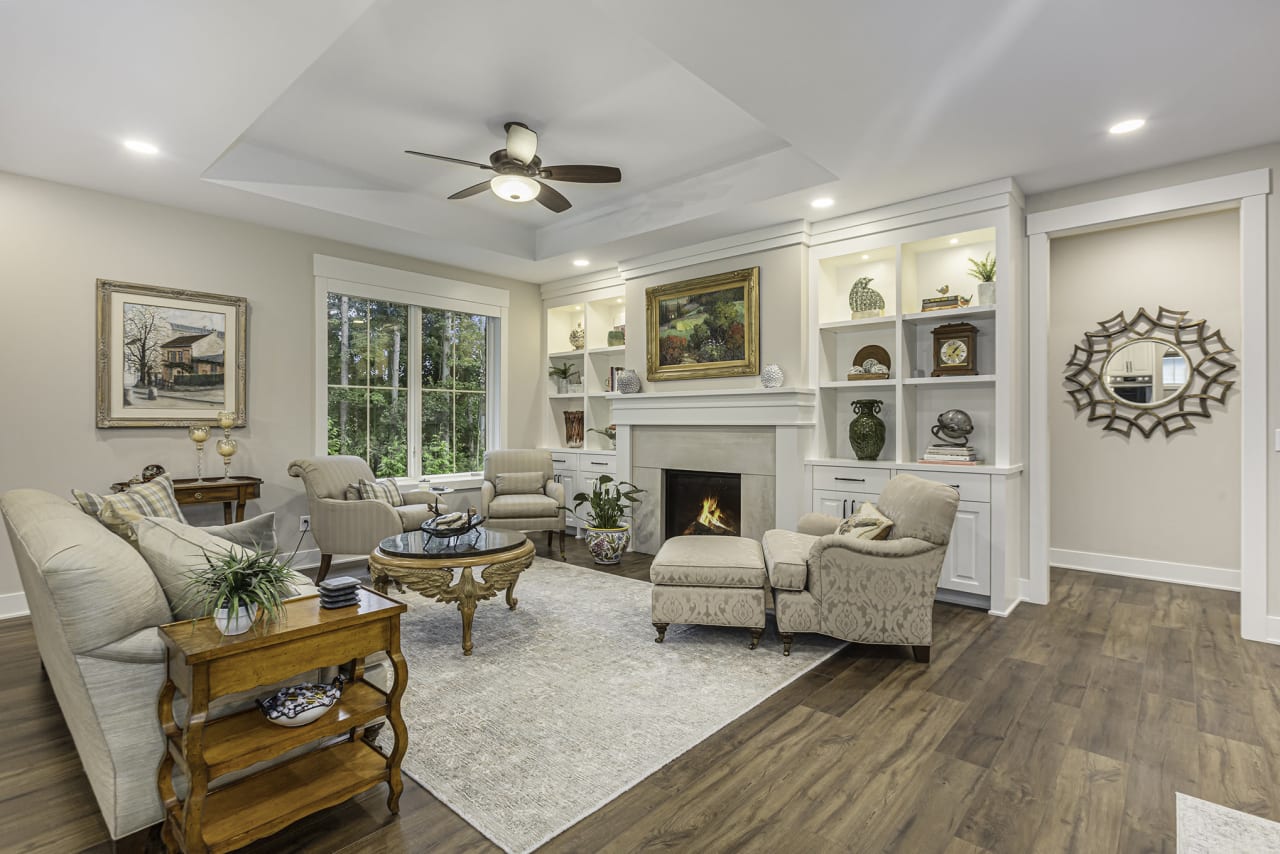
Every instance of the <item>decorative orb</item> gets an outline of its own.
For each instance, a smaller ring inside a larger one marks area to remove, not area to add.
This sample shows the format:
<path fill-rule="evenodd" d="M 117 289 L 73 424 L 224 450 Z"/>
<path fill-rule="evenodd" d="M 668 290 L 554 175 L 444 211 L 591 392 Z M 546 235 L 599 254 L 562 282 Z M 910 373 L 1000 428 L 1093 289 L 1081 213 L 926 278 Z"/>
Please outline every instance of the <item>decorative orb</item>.
<path fill-rule="evenodd" d="M 968 413 L 959 409 L 951 409 L 940 414 L 937 419 L 939 432 L 949 439 L 958 441 L 966 438 L 974 429 L 972 419 Z"/>

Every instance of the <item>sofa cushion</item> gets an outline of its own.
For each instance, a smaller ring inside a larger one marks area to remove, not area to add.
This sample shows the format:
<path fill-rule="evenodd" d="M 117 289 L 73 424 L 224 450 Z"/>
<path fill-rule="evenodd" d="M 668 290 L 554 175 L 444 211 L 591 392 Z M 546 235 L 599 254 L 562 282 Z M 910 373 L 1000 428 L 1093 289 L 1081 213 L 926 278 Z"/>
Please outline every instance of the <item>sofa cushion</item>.
<path fill-rule="evenodd" d="M 714 536 L 681 536 L 669 539 L 661 546 L 651 565 L 650 574 L 652 583 L 656 585 L 668 585 L 745 588 L 764 587 L 766 576 L 762 546 L 754 540 L 740 537 Z"/>
<path fill-rule="evenodd" d="M 202 526 L 202 530 L 215 537 L 229 541 L 245 548 L 268 552 L 277 551 L 278 543 L 274 526 L 275 516 L 274 512 L 269 512 L 248 520 L 220 526 Z"/>
<path fill-rule="evenodd" d="M 818 538 L 814 536 L 785 530 L 776 529 L 765 532 L 762 543 L 770 584 L 776 589 L 797 591 L 804 590 L 806 586 L 808 570 L 807 559 L 813 544 Z"/>
<path fill-rule="evenodd" d="M 423 523 L 435 517 L 432 506 L 428 504 L 406 504 L 394 508 L 401 521 L 402 531 L 408 532 L 418 530 Z"/>
<path fill-rule="evenodd" d="M 892 478 L 883 489 L 877 502 L 878 508 L 895 522 L 892 538 L 914 538 L 943 546 L 948 545 L 959 501 L 959 493 L 952 487 L 908 474 L 899 474 Z"/>
<path fill-rule="evenodd" d="M 560 512 L 556 500 L 548 496 L 540 494 L 522 494 L 520 495 L 497 495 L 488 504 L 488 515 L 493 518 L 536 518 L 557 516 Z"/>
<path fill-rule="evenodd" d="M 404 505 L 404 500 L 394 479 L 387 478 L 372 480 L 362 478 L 357 483 L 359 495 L 362 500 L 377 500 L 395 507 Z"/>
<path fill-rule="evenodd" d="M 894 525 L 893 521 L 878 510 L 872 502 L 863 502 L 859 508 L 847 519 L 838 526 L 835 533 L 842 536 L 852 536 L 859 539 L 876 540 L 887 539 Z"/>
<path fill-rule="evenodd" d="M 540 470 L 530 472 L 501 473 L 496 476 L 495 491 L 497 495 L 522 494 L 545 494 L 545 486 L 546 480 Z"/>
<path fill-rule="evenodd" d="M 115 533 L 127 539 L 133 538 L 129 523 L 140 515 L 173 519 L 185 523 L 185 519 L 178 505 L 169 475 L 161 475 L 148 482 L 130 485 L 124 492 L 102 495 L 73 489 L 72 494 L 80 508 L 87 514 L 95 517 Z"/>

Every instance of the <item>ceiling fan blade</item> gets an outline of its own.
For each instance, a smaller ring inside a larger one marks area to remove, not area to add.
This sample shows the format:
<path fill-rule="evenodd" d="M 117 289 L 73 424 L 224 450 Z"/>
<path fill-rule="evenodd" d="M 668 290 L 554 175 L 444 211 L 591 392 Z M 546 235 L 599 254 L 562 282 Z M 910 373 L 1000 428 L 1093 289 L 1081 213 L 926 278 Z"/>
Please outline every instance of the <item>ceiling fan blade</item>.
<path fill-rule="evenodd" d="M 536 153 L 538 139 L 537 134 L 520 122 L 509 122 L 504 125 L 507 132 L 506 150 L 509 157 L 526 164 L 530 162 Z"/>
<path fill-rule="evenodd" d="M 480 193 L 490 188 L 490 182 L 486 180 L 456 192 L 447 197 L 449 200 L 467 198 Z"/>
<path fill-rule="evenodd" d="M 622 181 L 621 171 L 617 167 L 594 165 L 557 165 L 543 168 L 539 170 L 539 177 L 551 180 L 588 183 L 613 183 Z"/>
<path fill-rule="evenodd" d="M 562 212 L 570 208 L 571 204 L 567 198 L 558 191 L 546 184 L 540 181 L 538 182 L 541 188 L 536 198 L 536 200 L 548 209 L 556 213 Z"/>
<path fill-rule="evenodd" d="M 410 150 L 405 150 L 404 153 L 413 155 L 457 164 L 470 166 L 487 170 L 492 171 L 492 165 L 440 155 L 426 153 Z"/>

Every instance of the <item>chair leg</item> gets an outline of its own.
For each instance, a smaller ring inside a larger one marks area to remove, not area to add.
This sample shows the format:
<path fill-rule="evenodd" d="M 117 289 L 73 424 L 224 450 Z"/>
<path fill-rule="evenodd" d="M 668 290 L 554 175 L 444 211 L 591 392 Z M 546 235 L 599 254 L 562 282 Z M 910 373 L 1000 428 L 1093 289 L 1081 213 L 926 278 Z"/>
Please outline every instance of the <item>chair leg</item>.
<path fill-rule="evenodd" d="M 565 532 L 563 528 L 559 532 L 560 557 L 562 562 L 566 560 L 565 547 Z"/>
<path fill-rule="evenodd" d="M 316 579 L 317 583 L 324 581 L 330 569 L 333 557 L 332 554 L 321 554 L 321 560 Z"/>
<path fill-rule="evenodd" d="M 657 636 L 654 642 L 661 644 L 664 640 L 666 631 L 670 623 L 655 623 L 653 625 L 657 633 Z"/>
<path fill-rule="evenodd" d="M 756 649 L 758 647 L 759 641 L 764 630 L 763 626 L 759 628 L 751 628 L 751 640 L 748 648 L 752 650 Z"/>
<path fill-rule="evenodd" d="M 915 662 L 929 664 L 931 656 L 931 646 L 927 645 L 913 645 L 911 648 Z"/>
<path fill-rule="evenodd" d="M 794 639 L 794 633 L 788 632 L 779 632 L 779 637 L 783 644 L 783 648 L 784 656 L 789 656 L 791 651 L 791 646 Z"/>
<path fill-rule="evenodd" d="M 547 531 L 547 545 L 548 553 L 550 553 L 553 547 L 553 543 L 554 531 Z"/>

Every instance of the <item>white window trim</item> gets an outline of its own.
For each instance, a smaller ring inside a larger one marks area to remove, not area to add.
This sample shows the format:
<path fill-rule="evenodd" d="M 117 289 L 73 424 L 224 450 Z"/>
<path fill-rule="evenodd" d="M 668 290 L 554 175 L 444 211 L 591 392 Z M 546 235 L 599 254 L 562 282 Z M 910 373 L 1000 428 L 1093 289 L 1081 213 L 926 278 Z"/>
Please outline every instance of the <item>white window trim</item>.
<path fill-rule="evenodd" d="M 327 340 L 323 332 L 327 325 L 328 293 L 333 292 L 420 307 L 483 315 L 498 319 L 497 335 L 489 338 L 488 375 L 497 378 L 496 393 L 487 394 L 486 447 L 499 448 L 508 431 L 506 407 L 499 405 L 508 381 L 508 318 L 510 295 L 507 290 L 317 254 L 313 256 L 315 287 L 313 332 L 315 392 L 313 399 L 313 446 L 317 455 L 327 455 Z M 421 410 L 420 389 L 412 382 L 408 388 L 410 412 Z M 410 347 L 410 365 L 421 363 L 420 345 Z M 421 425 L 411 418 L 408 424 L 411 440 L 416 432 L 420 441 Z M 448 476 L 432 476 L 432 481 Z"/>

